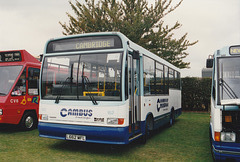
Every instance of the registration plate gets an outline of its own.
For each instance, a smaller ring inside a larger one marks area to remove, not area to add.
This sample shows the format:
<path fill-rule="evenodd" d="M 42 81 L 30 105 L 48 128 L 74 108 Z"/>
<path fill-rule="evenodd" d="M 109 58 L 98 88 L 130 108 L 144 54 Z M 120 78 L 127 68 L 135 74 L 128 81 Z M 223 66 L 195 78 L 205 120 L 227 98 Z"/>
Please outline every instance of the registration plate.
<path fill-rule="evenodd" d="M 70 140 L 79 141 L 86 141 L 86 136 L 82 135 L 66 134 L 66 140 Z"/>

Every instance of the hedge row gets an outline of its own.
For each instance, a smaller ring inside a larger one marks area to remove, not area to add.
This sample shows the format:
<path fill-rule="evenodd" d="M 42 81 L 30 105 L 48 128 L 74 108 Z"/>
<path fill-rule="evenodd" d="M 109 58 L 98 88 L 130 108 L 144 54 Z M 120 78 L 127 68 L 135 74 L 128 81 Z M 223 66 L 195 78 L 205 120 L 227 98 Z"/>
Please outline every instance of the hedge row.
<path fill-rule="evenodd" d="M 201 78 L 189 77 L 185 77 L 187 78 L 182 78 L 182 107 L 183 111 L 208 111 L 210 110 L 210 106 L 211 88 L 211 78 Z"/>

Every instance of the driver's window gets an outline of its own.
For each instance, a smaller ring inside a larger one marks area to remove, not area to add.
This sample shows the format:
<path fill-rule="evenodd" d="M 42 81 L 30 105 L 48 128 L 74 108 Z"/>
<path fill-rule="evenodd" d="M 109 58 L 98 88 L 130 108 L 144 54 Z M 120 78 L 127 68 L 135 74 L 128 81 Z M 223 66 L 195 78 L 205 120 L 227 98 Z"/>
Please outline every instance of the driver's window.
<path fill-rule="evenodd" d="M 11 91 L 11 95 L 15 96 L 19 96 L 27 94 L 26 93 L 26 68 L 25 68 L 20 77 L 12 92 Z"/>

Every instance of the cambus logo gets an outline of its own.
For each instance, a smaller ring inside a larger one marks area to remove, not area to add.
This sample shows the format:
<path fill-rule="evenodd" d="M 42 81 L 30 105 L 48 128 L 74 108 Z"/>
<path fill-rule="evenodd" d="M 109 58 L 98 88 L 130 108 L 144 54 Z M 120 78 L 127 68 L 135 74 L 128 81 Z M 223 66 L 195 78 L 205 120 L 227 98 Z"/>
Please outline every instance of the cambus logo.
<path fill-rule="evenodd" d="M 70 109 L 62 108 L 60 112 L 60 114 L 62 117 L 71 116 L 81 116 L 79 117 L 83 116 L 88 117 L 86 116 L 91 117 L 92 115 L 92 110 L 90 109 Z"/>

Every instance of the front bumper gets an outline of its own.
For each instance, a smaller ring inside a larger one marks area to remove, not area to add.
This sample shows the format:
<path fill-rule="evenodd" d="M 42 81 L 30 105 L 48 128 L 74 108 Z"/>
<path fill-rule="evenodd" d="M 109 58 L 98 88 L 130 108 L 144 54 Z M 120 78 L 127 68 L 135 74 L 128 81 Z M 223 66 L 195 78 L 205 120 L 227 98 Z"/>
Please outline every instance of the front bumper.
<path fill-rule="evenodd" d="M 86 136 L 86 141 L 84 142 L 102 143 L 109 144 L 125 144 L 129 143 L 129 140 L 128 127 L 107 127 L 87 126 L 77 125 L 57 124 L 51 123 L 39 122 L 38 128 L 40 137 L 44 137 L 58 139 L 66 140 L 66 134 L 71 134 L 82 135 Z"/>
<path fill-rule="evenodd" d="M 233 160 L 240 161 L 240 143 L 231 143 L 221 142 L 217 142 L 213 141 L 212 146 L 213 155 L 216 161 L 217 160 Z"/>

